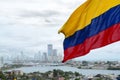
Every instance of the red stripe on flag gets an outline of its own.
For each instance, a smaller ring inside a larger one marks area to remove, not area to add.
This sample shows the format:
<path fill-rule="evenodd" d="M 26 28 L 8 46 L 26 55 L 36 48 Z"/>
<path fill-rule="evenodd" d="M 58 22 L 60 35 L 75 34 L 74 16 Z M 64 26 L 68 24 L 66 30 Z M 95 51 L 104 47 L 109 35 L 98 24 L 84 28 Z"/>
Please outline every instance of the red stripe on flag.
<path fill-rule="evenodd" d="M 64 62 L 70 59 L 77 57 L 82 56 L 90 52 L 91 49 L 94 49 L 102 47 L 106 45 L 120 40 L 120 23 L 116 24 L 107 29 L 103 31 L 98 34 L 96 34 L 96 35 L 91 37 L 87 39 L 81 44 L 68 48 L 65 50 L 64 51 L 64 58 L 63 62 Z"/>

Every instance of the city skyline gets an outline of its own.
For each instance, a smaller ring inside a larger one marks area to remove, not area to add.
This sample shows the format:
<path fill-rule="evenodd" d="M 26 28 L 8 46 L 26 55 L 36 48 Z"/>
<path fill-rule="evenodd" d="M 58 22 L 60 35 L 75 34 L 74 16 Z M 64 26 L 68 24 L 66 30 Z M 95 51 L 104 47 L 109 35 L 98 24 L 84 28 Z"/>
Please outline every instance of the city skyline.
<path fill-rule="evenodd" d="M 43 52 L 39 51 L 35 53 L 34 52 L 32 56 L 30 55 L 25 55 L 27 54 L 23 51 L 18 52 L 20 53 L 16 53 L 16 55 L 10 55 L 6 56 L 4 55 L 0 56 L 0 59 L 7 61 L 10 61 L 8 60 L 15 62 L 23 62 L 24 64 L 24 61 L 28 61 L 35 60 L 33 61 L 43 62 L 47 63 L 47 62 L 51 63 L 60 62 L 62 61 L 62 56 L 63 58 L 62 54 L 58 53 L 58 50 L 52 47 L 54 46 L 52 44 L 48 44 L 47 46 L 47 50 Z"/>
<path fill-rule="evenodd" d="M 71 0 L 67 1 L 63 0 L 56 0 L 52 1 L 48 0 L 41 1 L 43 0 L 19 0 L 21 1 L 15 0 L 1 0 L 0 3 L 0 27 L 0 56 L 5 55 L 11 55 L 18 54 L 22 51 L 26 53 L 26 55 L 35 55 L 33 54 L 39 51 L 43 52 L 46 51 L 47 51 L 47 44 L 53 44 L 54 46 L 58 51 L 59 54 L 60 52 L 63 56 L 63 43 L 64 37 L 62 34 L 58 34 L 58 31 L 65 22 L 69 17 L 72 12 L 81 4 L 87 0 Z M 83 59 L 92 60 L 100 60 L 104 59 L 113 60 L 120 60 L 119 58 L 120 56 L 120 49 L 119 51 L 120 42 L 115 42 L 117 43 L 114 43 L 105 47 L 99 49 L 93 50 L 87 55 L 83 57 L 81 57 L 75 60 L 85 60 Z"/>

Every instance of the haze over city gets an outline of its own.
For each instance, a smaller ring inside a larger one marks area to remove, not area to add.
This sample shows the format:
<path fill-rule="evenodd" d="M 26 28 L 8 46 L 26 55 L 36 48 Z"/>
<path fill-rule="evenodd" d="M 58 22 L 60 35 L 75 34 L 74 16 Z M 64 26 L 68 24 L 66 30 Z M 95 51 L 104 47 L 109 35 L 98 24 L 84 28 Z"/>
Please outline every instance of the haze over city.
<path fill-rule="evenodd" d="M 18 0 L 0 0 L 0 56 L 9 55 L 11 55 L 19 53 L 22 51 L 26 54 L 31 55 L 31 56 L 40 51 L 43 52 L 47 51 L 47 46 L 48 44 L 52 44 L 54 48 L 58 50 L 58 54 L 59 53 L 63 55 L 63 45 L 64 35 L 62 34 L 58 34 L 58 31 L 69 17 L 72 12 L 81 4 L 87 0 L 51 0 Z M 105 47 L 99 49 L 93 50 L 87 55 L 83 57 L 77 58 L 77 60 L 81 60 L 79 59 L 86 60 L 120 60 L 120 42 L 115 42 L 117 43 L 114 43 Z"/>

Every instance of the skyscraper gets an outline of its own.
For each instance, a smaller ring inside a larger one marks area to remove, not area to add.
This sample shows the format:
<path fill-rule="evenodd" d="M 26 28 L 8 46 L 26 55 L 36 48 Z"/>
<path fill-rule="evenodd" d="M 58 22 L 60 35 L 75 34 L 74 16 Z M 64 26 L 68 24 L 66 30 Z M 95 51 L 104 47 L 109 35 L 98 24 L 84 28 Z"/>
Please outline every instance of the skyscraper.
<path fill-rule="evenodd" d="M 48 56 L 51 56 L 53 52 L 53 45 L 52 44 L 48 44 Z"/>
<path fill-rule="evenodd" d="M 57 62 L 58 61 L 57 50 L 58 49 L 53 49 L 52 61 L 55 62 Z"/>
<path fill-rule="evenodd" d="M 44 62 L 48 62 L 48 57 L 46 52 L 44 52 L 43 55 L 43 60 Z"/>
<path fill-rule="evenodd" d="M 53 56 L 57 56 L 57 49 L 53 49 Z"/>
<path fill-rule="evenodd" d="M 42 57 L 40 50 L 39 52 L 34 55 L 34 60 L 39 61 L 41 61 Z"/>

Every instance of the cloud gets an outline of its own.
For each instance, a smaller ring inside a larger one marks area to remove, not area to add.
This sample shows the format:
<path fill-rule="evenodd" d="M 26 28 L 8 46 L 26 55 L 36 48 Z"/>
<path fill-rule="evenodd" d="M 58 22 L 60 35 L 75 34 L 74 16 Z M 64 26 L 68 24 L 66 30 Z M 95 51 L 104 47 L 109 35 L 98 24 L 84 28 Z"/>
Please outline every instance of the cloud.
<path fill-rule="evenodd" d="M 21 11 L 24 12 L 21 16 L 22 17 L 43 17 L 43 18 L 56 16 L 57 14 L 57 16 L 60 15 L 60 12 L 56 11 L 49 10 L 46 10 L 42 11 Z"/>
<path fill-rule="evenodd" d="M 60 17 L 58 17 L 63 15 L 60 13 L 60 12 L 52 10 L 44 10 L 42 11 L 22 11 L 19 17 L 19 22 L 23 23 L 24 24 L 28 24 L 36 26 L 40 26 L 42 24 L 43 25 L 44 23 L 44 26 L 54 26 L 60 24 L 58 23 L 62 21 Z"/>

